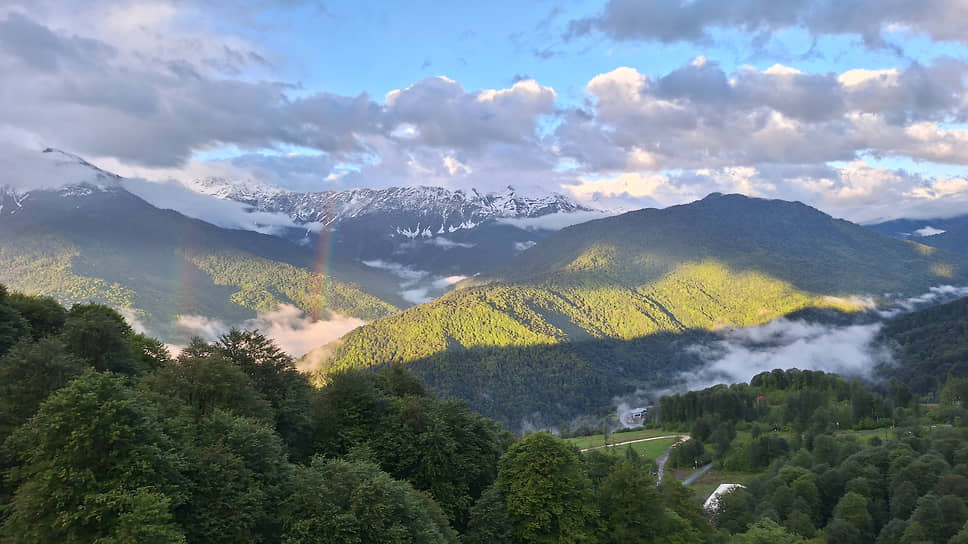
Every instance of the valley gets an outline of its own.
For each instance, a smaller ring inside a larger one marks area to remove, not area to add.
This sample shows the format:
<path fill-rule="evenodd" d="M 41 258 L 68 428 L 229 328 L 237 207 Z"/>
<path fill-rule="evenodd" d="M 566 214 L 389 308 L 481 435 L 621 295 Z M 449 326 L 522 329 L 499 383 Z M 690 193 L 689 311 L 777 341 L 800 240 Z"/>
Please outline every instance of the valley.
<path fill-rule="evenodd" d="M 440 299 L 379 320 L 348 334 L 322 356 L 311 352 L 305 359 L 322 365 L 318 381 L 330 370 L 401 363 L 411 366 L 437 393 L 467 400 L 472 407 L 511 426 L 559 424 L 581 414 L 599 413 L 612 397 L 627 395 L 638 389 L 663 389 L 681 373 L 700 367 L 700 356 L 686 346 L 716 341 L 718 329 L 759 325 L 784 316 L 803 316 L 807 321 L 876 320 L 868 311 L 897 297 L 920 295 L 933 286 L 964 281 L 968 257 L 894 239 L 829 216 L 801 204 L 753 199 L 737 195 L 713 195 L 695 203 L 661 210 L 643 210 L 562 229 L 523 253 L 493 275 L 473 278 Z"/>
<path fill-rule="evenodd" d="M 968 544 L 968 0 L 583 0 L 563 2 L 362 2 L 346 0 L 0 0 L 0 544 Z"/>

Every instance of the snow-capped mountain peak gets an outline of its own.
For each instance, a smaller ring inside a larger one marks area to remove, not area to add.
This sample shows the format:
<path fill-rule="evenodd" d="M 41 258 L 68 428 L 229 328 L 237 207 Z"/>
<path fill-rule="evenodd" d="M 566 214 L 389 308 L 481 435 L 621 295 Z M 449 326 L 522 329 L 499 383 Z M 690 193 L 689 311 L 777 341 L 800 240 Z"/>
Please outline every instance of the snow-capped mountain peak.
<path fill-rule="evenodd" d="M 122 178 L 116 174 L 101 169 L 78 156 L 55 148 L 48 147 L 42 151 L 45 157 L 47 164 L 60 170 L 61 176 L 55 178 L 51 181 L 63 187 L 86 185 L 96 188 L 103 189 L 116 188 Z"/>
<path fill-rule="evenodd" d="M 380 189 L 359 188 L 337 191 L 305 192 L 289 191 L 250 180 L 223 178 L 204 178 L 188 183 L 189 187 L 199 192 L 217 197 L 246 203 L 256 211 L 288 214 L 297 224 L 320 223 L 330 227 L 350 220 L 386 222 L 386 235 L 410 238 L 430 238 L 437 235 L 472 229 L 485 222 L 494 219 L 538 217 L 549 214 L 591 210 L 560 194 L 549 194 L 530 196 L 521 195 L 510 185 L 502 192 L 486 193 L 472 188 L 468 194 L 463 191 L 431 186 L 395 187 Z"/>
<path fill-rule="evenodd" d="M 283 190 L 252 179 L 232 178 L 210 176 L 193 180 L 187 183 L 188 187 L 197 192 L 213 196 L 222 199 L 226 199 L 252 203 L 283 192 Z"/>
<path fill-rule="evenodd" d="M 0 215 L 15 215 L 23 212 L 33 193 L 37 191 L 54 192 L 65 198 L 75 198 L 88 196 L 95 193 L 121 190 L 121 177 L 101 169 L 75 155 L 53 148 L 46 148 L 39 154 L 31 152 L 22 156 L 14 156 L 10 163 L 12 167 L 7 173 L 8 178 L 0 187 Z"/>

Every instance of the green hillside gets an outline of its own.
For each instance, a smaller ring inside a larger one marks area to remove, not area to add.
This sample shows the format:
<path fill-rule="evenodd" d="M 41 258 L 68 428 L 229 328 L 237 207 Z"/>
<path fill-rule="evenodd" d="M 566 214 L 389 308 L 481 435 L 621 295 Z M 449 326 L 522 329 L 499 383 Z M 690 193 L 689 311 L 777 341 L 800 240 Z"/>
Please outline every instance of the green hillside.
<path fill-rule="evenodd" d="M 577 409 L 575 396 L 584 398 L 589 389 L 613 394 L 670 369 L 669 361 L 652 355 L 658 348 L 634 341 L 665 333 L 700 333 L 726 326 L 750 326 L 811 307 L 856 311 L 862 304 L 851 296 L 924 292 L 929 286 L 960 281 L 968 270 L 968 258 L 895 239 L 831 217 L 803 204 L 747 198 L 739 195 L 713 195 L 695 203 L 661 210 L 643 210 L 564 229 L 522 254 L 497 277 L 450 293 L 437 300 L 377 321 L 348 335 L 325 356 L 320 381 L 328 370 L 396 362 L 408 363 L 442 394 L 455 393 L 471 402 L 473 407 L 507 422 L 542 405 L 537 399 L 547 397 L 550 405 L 544 407 L 561 415 Z M 572 342 L 625 342 L 634 349 L 606 348 L 612 359 L 582 354 Z M 548 376 L 560 376 L 570 385 L 551 394 L 541 390 L 555 388 Z M 530 355 L 505 358 L 500 352 L 527 349 Z M 510 388 L 525 395 L 525 401 L 506 394 Z M 559 410 L 554 405 L 572 405 Z"/>
<path fill-rule="evenodd" d="M 46 192 L 33 192 L 22 215 L 0 217 L 0 282 L 24 293 L 49 295 L 66 305 L 91 301 L 131 310 L 153 334 L 170 341 L 177 335 L 173 324 L 178 315 L 198 314 L 233 324 L 255 316 L 257 311 L 274 309 L 280 303 L 292 304 L 317 317 L 326 317 L 330 311 L 371 321 L 396 311 L 393 280 L 357 265 L 330 262 L 327 270 L 314 271 L 315 257 L 311 251 L 273 236 L 224 229 L 165 210 L 157 209 L 123 190 L 110 190 L 71 200 Z"/>
<path fill-rule="evenodd" d="M 891 346 L 896 364 L 887 365 L 880 369 L 884 376 L 897 379 L 908 386 L 915 394 L 924 395 L 939 390 L 941 385 L 950 379 L 968 379 L 968 298 L 928 308 L 895 318 L 886 323 L 880 338 Z"/>

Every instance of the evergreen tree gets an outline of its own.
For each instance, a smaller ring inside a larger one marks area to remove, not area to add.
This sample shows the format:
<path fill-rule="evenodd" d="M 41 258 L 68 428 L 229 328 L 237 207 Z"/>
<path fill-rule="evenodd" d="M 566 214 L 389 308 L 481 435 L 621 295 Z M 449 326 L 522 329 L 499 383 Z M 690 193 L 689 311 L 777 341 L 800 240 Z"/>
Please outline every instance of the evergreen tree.
<path fill-rule="evenodd" d="M 799 536 L 790 532 L 771 519 L 765 518 L 752 525 L 746 532 L 735 535 L 731 542 L 735 544 L 769 544 L 788 543 L 793 544 L 801 542 L 805 542 L 805 540 Z"/>
<path fill-rule="evenodd" d="M 597 516 L 597 511 L 586 501 L 590 488 L 590 483 L 572 446 L 547 433 L 536 433 L 526 437 L 514 444 L 500 460 L 497 487 L 505 496 L 507 510 L 515 540 L 522 543 L 553 543 L 562 544 L 588 541 L 590 526 Z"/>
<path fill-rule="evenodd" d="M 0 295 L 0 356 L 4 355 L 7 351 L 23 338 L 27 337 L 30 333 L 30 326 L 27 320 L 14 308 L 4 303 L 7 294 L 4 290 Z"/>
<path fill-rule="evenodd" d="M 69 381 L 83 372 L 86 364 L 67 352 L 63 342 L 58 338 L 43 338 L 36 341 L 23 341 L 16 346 L 0 359 L 0 443 L 16 428 L 29 419 L 36 411 L 39 405 L 53 392 L 66 385 Z"/>
<path fill-rule="evenodd" d="M 873 536 L 873 522 L 868 507 L 868 499 L 861 495 L 855 492 L 847 492 L 840 500 L 834 510 L 834 519 L 842 521 L 847 523 L 856 529 L 862 538 L 869 538 Z"/>
<path fill-rule="evenodd" d="M 255 388 L 250 378 L 236 366 L 217 353 L 210 351 L 210 346 L 195 340 L 176 360 L 164 365 L 142 380 L 141 387 L 157 398 L 160 404 L 176 413 L 183 405 L 188 407 L 199 417 L 218 409 L 272 423 L 273 413 L 270 405 Z"/>
<path fill-rule="evenodd" d="M 134 333 L 122 316 L 112 309 L 98 304 L 75 304 L 69 312 L 62 333 L 68 351 L 86 361 L 99 371 L 108 371 L 131 375 L 142 374 L 146 369 L 142 368 L 133 352 L 129 340 Z"/>
<path fill-rule="evenodd" d="M 179 440 L 184 461 L 183 475 L 188 481 L 185 486 L 188 494 L 185 504 L 176 511 L 176 518 L 184 528 L 189 543 L 231 544 L 239 542 L 256 543 L 277 542 L 281 528 L 279 507 L 288 493 L 288 482 L 291 472 L 282 441 L 267 423 L 244 418 L 216 408 L 197 423 L 189 422 L 180 429 Z"/>
<path fill-rule="evenodd" d="M 279 348 L 272 340 L 257 331 L 242 331 L 234 329 L 216 341 L 215 349 L 224 357 L 240 368 L 251 380 L 256 389 L 270 404 L 274 412 L 275 428 L 289 448 L 295 459 L 307 459 L 311 453 L 313 431 L 311 419 L 311 387 L 306 376 L 296 370 L 293 359 Z"/>
<path fill-rule="evenodd" d="M 325 460 L 316 456 L 309 467 L 296 467 L 291 492 L 282 509 L 285 514 L 281 536 L 282 544 L 438 544 L 457 543 L 457 536 L 448 526 L 442 513 L 433 501 L 415 490 L 408 483 L 395 480 L 371 463 L 338 460 Z"/>
<path fill-rule="evenodd" d="M 471 510 L 470 517 L 467 530 L 462 534 L 462 543 L 467 544 L 512 544 L 512 527 L 506 508 L 506 500 L 503 494 L 495 487 L 491 487 L 484 491 Z"/>
<path fill-rule="evenodd" d="M 30 296 L 15 292 L 10 294 L 6 300 L 7 304 L 19 312 L 29 324 L 32 337 L 38 339 L 60 332 L 66 321 L 67 312 L 60 303 L 51 297 L 45 296 Z"/>
<path fill-rule="evenodd" d="M 178 467 L 179 461 L 171 442 L 158 425 L 155 412 L 147 399 L 127 388 L 122 379 L 90 370 L 48 398 L 35 415 L 9 438 L 7 446 L 20 465 L 12 474 L 17 487 L 10 505 L 9 515 L 2 527 L 5 543 L 51 543 L 132 542 L 133 535 L 158 544 L 184 542 L 184 536 L 174 522 L 172 510 L 185 499 Z"/>

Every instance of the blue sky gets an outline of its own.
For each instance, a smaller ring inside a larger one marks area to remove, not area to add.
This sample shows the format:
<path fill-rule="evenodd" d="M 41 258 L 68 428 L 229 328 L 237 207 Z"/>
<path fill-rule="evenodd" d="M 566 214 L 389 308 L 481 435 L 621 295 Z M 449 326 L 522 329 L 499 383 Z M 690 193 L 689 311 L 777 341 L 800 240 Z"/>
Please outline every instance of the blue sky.
<path fill-rule="evenodd" d="M 521 2 L 502 0 L 482 3 L 421 0 L 412 2 L 342 1 L 274 9 L 260 15 L 258 21 L 226 19 L 217 24 L 220 30 L 239 33 L 267 46 L 284 80 L 300 82 L 306 92 L 325 90 L 350 96 L 366 92 L 378 97 L 428 76 L 443 75 L 461 82 L 467 89 L 498 88 L 512 84 L 515 77 L 528 76 L 554 88 L 564 99 L 579 103 L 584 97 L 584 86 L 592 77 L 620 66 L 631 66 L 649 74 L 665 74 L 702 55 L 719 63 L 728 72 L 746 64 L 765 69 L 777 63 L 790 64 L 809 72 L 841 72 L 856 68 L 890 68 L 943 55 L 966 57 L 968 50 L 964 44 L 936 41 L 903 31 L 885 33 L 891 44 L 904 50 L 900 56 L 892 47 L 868 49 L 857 35 L 813 37 L 803 29 L 789 28 L 778 31 L 763 48 L 754 48 L 751 33 L 728 29 L 715 29 L 715 40 L 707 44 L 640 42 L 617 42 L 601 35 L 570 41 L 563 39 L 569 21 L 597 12 L 603 5 L 601 1 Z"/>
<path fill-rule="evenodd" d="M 11 0 L 0 7 L 0 67 L 8 77 L 0 117 L 0 140 L 24 150 L 53 144 L 125 175 L 183 182 L 210 175 L 249 179 L 298 191 L 415 184 L 495 190 L 510 184 L 528 192 L 561 192 L 594 206 L 623 208 L 681 203 L 715 190 L 803 200 L 838 215 L 865 222 L 904 214 L 926 217 L 968 212 L 968 29 L 968 2 L 957 0 L 910 2 L 799 0 L 788 1 L 646 0 L 495 2 L 241 0 L 231 3 L 212 0 Z"/>

